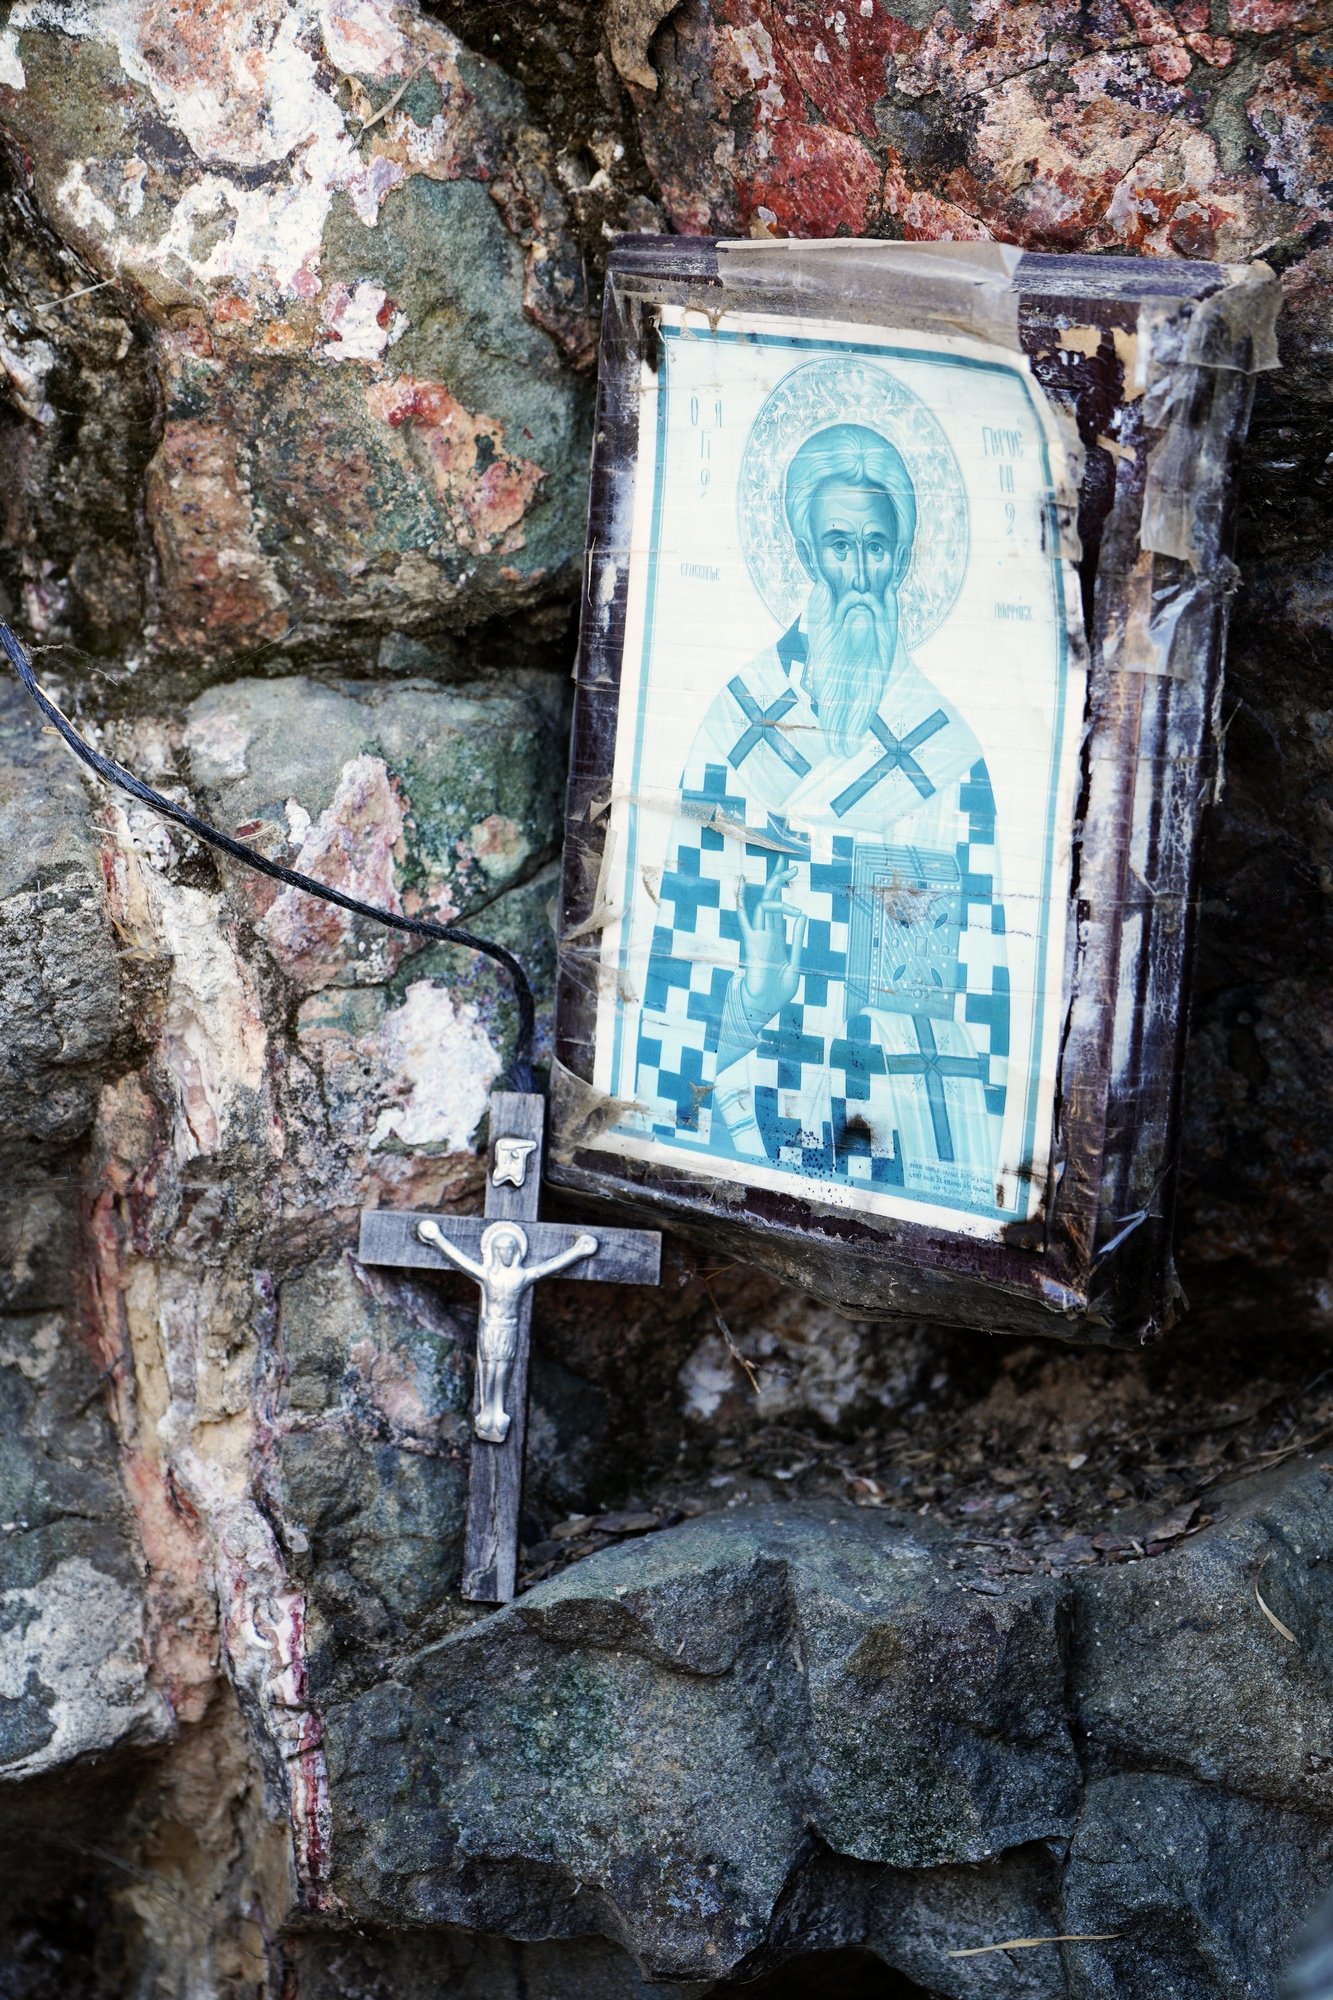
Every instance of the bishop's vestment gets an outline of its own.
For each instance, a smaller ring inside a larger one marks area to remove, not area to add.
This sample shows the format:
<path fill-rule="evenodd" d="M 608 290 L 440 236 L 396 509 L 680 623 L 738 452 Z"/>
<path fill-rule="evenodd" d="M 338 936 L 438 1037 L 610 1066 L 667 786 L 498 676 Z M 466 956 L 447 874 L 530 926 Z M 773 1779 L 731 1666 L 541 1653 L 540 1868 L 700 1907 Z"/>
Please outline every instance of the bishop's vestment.
<path fill-rule="evenodd" d="M 807 640 L 800 620 L 719 691 L 697 732 L 684 771 L 662 879 L 639 1030 L 636 1095 L 660 1139 L 817 1178 L 993 1210 L 1009 1038 L 1009 993 L 992 790 L 980 747 L 965 721 L 899 647 L 883 697 L 858 750 L 844 758 L 826 740 L 805 682 Z M 789 862 L 798 870 L 783 898 L 809 915 L 800 986 L 792 1003 L 757 1029 L 742 1004 L 738 881 L 752 921 L 764 881 Z"/>

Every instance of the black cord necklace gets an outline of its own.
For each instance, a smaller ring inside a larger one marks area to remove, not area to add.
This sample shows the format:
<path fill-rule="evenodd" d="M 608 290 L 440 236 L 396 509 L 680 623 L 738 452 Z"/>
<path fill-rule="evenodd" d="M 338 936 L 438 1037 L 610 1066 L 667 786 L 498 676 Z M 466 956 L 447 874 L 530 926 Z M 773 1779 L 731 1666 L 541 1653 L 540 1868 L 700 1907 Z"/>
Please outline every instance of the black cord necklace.
<path fill-rule="evenodd" d="M 78 758 L 100 778 L 119 787 L 201 839 L 262 874 L 387 927 L 463 947 L 484 954 L 502 965 L 511 979 L 519 1016 L 518 1032 L 509 1074 L 511 1087 L 520 1093 L 533 1090 L 531 1066 L 535 1011 L 531 987 L 521 964 L 505 947 L 456 926 L 438 924 L 376 908 L 273 861 L 156 792 L 119 764 L 93 750 L 38 684 L 26 653 L 8 626 L 0 622 L 0 645 L 35 704 Z"/>

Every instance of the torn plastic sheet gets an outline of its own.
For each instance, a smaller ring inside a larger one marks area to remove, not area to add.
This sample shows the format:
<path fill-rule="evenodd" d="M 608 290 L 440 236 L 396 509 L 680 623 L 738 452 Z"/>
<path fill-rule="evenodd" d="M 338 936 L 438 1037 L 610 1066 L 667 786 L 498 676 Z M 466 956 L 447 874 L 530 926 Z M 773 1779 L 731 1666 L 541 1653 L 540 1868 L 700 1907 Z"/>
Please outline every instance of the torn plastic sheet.
<path fill-rule="evenodd" d="M 1279 367 L 1275 321 L 1281 306 L 1281 285 L 1265 263 L 1235 267 L 1228 283 L 1201 301 L 1151 294 L 1140 302 L 1132 365 L 1135 391 L 1146 395 L 1145 420 L 1158 427 L 1189 402 L 1194 385 L 1179 372 L 1183 369 L 1212 368 L 1250 375 Z"/>
<path fill-rule="evenodd" d="M 747 305 L 760 306 L 764 292 L 780 293 L 782 310 L 824 317 L 870 321 L 920 330 L 952 330 L 1017 351 L 1019 294 L 1012 280 L 1023 253 L 1009 245 L 992 242 L 908 243 L 837 239 L 819 240 L 722 241 L 717 245 L 719 277 L 725 290 L 748 294 Z"/>
<path fill-rule="evenodd" d="M 590 949 L 581 943 L 569 948 L 561 957 L 561 976 L 570 988 L 590 998 L 607 992 L 628 1004 L 636 1004 L 637 995 L 626 975 L 613 965 L 608 965 L 596 949 Z"/>
<path fill-rule="evenodd" d="M 648 1108 L 634 1101 L 609 1097 L 582 1079 L 555 1057 L 551 1069 L 551 1095 L 555 1116 L 552 1122 L 553 1136 L 550 1158 L 567 1164 L 581 1148 L 586 1146 L 601 1133 L 631 1114 L 644 1114 Z"/>
<path fill-rule="evenodd" d="M 1236 427 L 1230 408 L 1249 407 L 1249 377 L 1278 365 L 1275 326 L 1282 291 L 1267 265 L 1256 264 L 1236 270 L 1227 284 L 1199 302 L 1149 298 L 1140 307 L 1137 356 L 1145 425 L 1162 433 L 1148 457 L 1140 532 L 1141 549 L 1185 561 L 1197 572 L 1205 549 L 1217 546 L 1220 519 L 1232 474 L 1231 453 Z"/>
<path fill-rule="evenodd" d="M 765 831 L 728 815 L 720 805 L 690 801 L 681 802 L 678 795 L 664 792 L 601 793 L 588 818 L 598 820 L 616 803 L 691 821 L 734 842 L 780 854 L 803 853 L 801 845 L 782 833 Z M 560 934 L 561 952 L 616 925 L 626 912 L 614 899 L 613 886 L 619 862 L 620 835 L 616 827 L 607 828 L 598 863 L 596 884 L 589 913 Z M 582 845 L 591 863 L 595 856 L 570 833 L 566 844 L 576 853 Z M 644 885 L 653 901 L 658 897 L 645 872 Z"/>
<path fill-rule="evenodd" d="M 1220 598 L 1225 608 L 1238 585 L 1240 571 L 1225 557 L 1216 558 L 1204 576 L 1187 569 L 1182 573 L 1170 559 L 1160 559 L 1153 551 L 1143 550 L 1126 579 L 1124 602 L 1112 619 L 1102 642 L 1104 663 L 1117 671 L 1162 675 L 1186 681 L 1200 677 L 1206 655 L 1188 614 L 1204 608 L 1210 618 Z"/>
<path fill-rule="evenodd" d="M 1073 411 L 1048 394 L 1047 401 L 1060 440 L 1061 456 L 1052 455 L 1053 479 L 1047 502 L 1058 538 L 1058 553 L 1072 567 L 1080 563 L 1083 553 L 1078 521 L 1081 490 L 1086 462 L 1086 452 L 1078 431 L 1077 420 Z M 1084 635 L 1081 611 L 1076 610 L 1078 592 L 1071 591 L 1070 642 L 1083 659 Z"/>
<path fill-rule="evenodd" d="M 562 949 L 584 937 L 601 931 L 620 919 L 624 911 L 613 907 L 610 898 L 611 881 L 616 861 L 619 838 L 615 829 L 608 829 L 605 836 L 592 907 L 588 915 L 563 933 L 561 939 Z"/>

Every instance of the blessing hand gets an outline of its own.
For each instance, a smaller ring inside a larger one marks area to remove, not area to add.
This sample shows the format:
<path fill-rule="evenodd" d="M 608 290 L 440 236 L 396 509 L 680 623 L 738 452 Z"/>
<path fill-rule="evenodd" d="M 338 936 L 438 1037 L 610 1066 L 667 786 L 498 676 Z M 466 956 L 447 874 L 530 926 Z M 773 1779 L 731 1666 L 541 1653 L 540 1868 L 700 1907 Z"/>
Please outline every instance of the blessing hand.
<path fill-rule="evenodd" d="M 763 890 L 752 922 L 746 914 L 743 882 L 737 886 L 737 909 L 741 933 L 742 1003 L 751 1028 L 757 1031 L 793 1000 L 800 984 L 803 947 L 807 928 L 807 914 L 783 902 L 783 893 L 798 872 L 792 863 L 775 871 Z M 793 932 L 789 943 L 786 926 L 788 917 L 793 920 Z"/>

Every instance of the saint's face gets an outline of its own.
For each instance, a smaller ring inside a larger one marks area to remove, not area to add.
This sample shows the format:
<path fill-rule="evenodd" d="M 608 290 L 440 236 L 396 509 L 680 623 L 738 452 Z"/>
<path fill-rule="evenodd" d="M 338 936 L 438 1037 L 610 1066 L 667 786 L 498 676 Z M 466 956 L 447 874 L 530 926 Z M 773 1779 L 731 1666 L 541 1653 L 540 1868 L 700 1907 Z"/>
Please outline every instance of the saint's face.
<path fill-rule="evenodd" d="M 512 1265 L 518 1253 L 518 1245 L 512 1237 L 506 1235 L 495 1240 L 494 1247 L 494 1253 L 506 1268 Z"/>
<path fill-rule="evenodd" d="M 831 591 L 836 608 L 850 595 L 873 597 L 883 606 L 900 581 L 904 565 L 899 555 L 896 516 L 888 496 L 878 488 L 841 487 L 830 481 L 817 492 L 808 517 L 809 544 L 800 544 L 800 553 L 810 571 L 823 579 Z"/>

